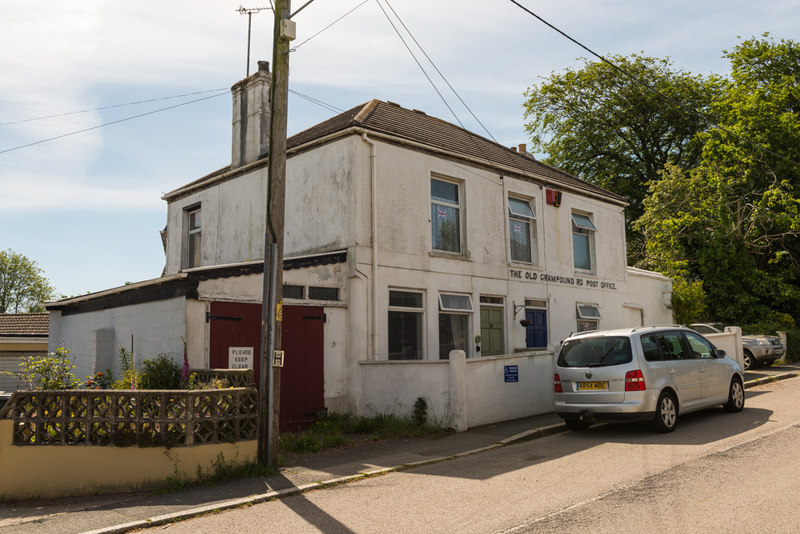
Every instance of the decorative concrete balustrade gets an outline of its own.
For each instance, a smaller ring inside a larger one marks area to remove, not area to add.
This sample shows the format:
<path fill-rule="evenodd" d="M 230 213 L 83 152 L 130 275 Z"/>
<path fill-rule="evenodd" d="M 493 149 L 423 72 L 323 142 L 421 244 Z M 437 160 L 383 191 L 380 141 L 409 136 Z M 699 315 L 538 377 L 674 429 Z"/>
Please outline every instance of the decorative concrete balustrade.
<path fill-rule="evenodd" d="M 97 390 L 16 391 L 0 412 L 0 419 L 13 419 L 12 443 L 17 446 L 64 445 L 168 446 L 173 447 L 217 443 L 231 443 L 256 439 L 257 431 L 257 391 L 253 388 L 235 388 L 200 390 Z"/>

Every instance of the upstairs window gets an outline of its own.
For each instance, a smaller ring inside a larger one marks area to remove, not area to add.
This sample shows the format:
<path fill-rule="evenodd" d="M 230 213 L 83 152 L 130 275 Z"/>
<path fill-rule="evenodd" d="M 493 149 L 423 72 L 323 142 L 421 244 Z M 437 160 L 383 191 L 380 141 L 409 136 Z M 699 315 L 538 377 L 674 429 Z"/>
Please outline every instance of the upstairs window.
<path fill-rule="evenodd" d="M 574 267 L 579 270 L 592 271 L 594 264 L 593 258 L 595 226 L 590 216 L 585 214 L 576 213 L 572 213 L 573 247 L 573 251 Z"/>
<path fill-rule="evenodd" d="M 536 245 L 535 214 L 528 201 L 516 198 L 508 197 L 509 223 L 509 230 L 511 254 L 511 260 L 516 262 L 537 263 Z"/>
<path fill-rule="evenodd" d="M 439 251 L 455 253 L 461 253 L 461 219 L 460 214 L 461 208 L 458 184 L 451 182 L 435 179 L 431 179 L 431 214 L 432 236 L 432 248 Z"/>
<path fill-rule="evenodd" d="M 185 210 L 185 233 L 184 268 L 200 267 L 201 263 L 201 214 L 200 205 Z"/>

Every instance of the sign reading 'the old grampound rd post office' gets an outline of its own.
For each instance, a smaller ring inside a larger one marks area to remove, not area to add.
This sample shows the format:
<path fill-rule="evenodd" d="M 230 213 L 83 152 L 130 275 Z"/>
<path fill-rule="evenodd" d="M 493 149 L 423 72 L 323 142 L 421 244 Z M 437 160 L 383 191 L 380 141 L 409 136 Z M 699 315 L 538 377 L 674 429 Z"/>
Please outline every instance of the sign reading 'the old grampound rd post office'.
<path fill-rule="evenodd" d="M 616 282 L 611 282 L 589 278 L 585 278 L 549 273 L 541 273 L 525 270 L 510 269 L 509 274 L 509 280 L 516 280 L 533 282 L 538 283 L 553 283 L 579 287 L 584 287 L 596 289 L 617 290 Z"/>

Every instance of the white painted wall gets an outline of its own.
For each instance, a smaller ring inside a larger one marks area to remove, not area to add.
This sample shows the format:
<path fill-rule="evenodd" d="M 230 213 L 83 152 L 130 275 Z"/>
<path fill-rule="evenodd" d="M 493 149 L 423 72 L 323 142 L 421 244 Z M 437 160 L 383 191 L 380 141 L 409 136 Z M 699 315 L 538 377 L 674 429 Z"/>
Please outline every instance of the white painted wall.
<path fill-rule="evenodd" d="M 701 334 L 706 338 L 716 347 L 726 351 L 726 355 L 737 362 L 744 372 L 744 366 L 742 336 L 741 328 L 737 326 L 726 327 L 724 333 L 706 334 Z"/>
<path fill-rule="evenodd" d="M 181 297 L 161 301 L 127 306 L 105 310 L 63 316 L 60 311 L 50 311 L 49 353 L 61 346 L 70 350 L 76 368 L 73 373 L 80 379 L 99 371 L 105 371 L 106 367 L 96 368 L 98 362 L 111 364 L 110 369 L 116 377 L 120 375 L 120 363 L 117 356 L 121 347 L 131 349 L 131 335 L 134 335 L 134 361 L 138 367 L 144 359 L 151 359 L 163 353 L 179 363 L 183 364 L 183 343 L 180 336 L 186 336 L 186 310 L 185 299 Z M 113 329 L 113 345 L 103 354 L 97 355 L 96 330 Z"/>
<path fill-rule="evenodd" d="M 368 417 L 380 414 L 393 414 L 400 417 L 409 416 L 418 397 L 422 397 L 427 401 L 429 420 L 447 427 L 449 423 L 449 362 L 445 360 L 431 361 L 360 361 L 362 395 L 361 404 L 362 408 L 359 414 Z"/>
<path fill-rule="evenodd" d="M 448 427 L 458 424 L 459 419 L 466 418 L 466 428 L 544 413 L 552 412 L 552 370 L 553 354 L 548 353 L 470 359 L 463 367 L 457 360 L 419 361 L 360 361 L 362 380 L 362 415 L 392 414 L 403 417 L 411 415 L 416 398 L 423 397 L 428 403 L 429 421 Z M 504 366 L 517 366 L 518 382 L 505 382 Z M 452 399 L 462 398 L 457 390 L 463 381 L 467 393 L 463 406 L 453 406 Z"/>
<path fill-rule="evenodd" d="M 542 353 L 537 355 L 480 358 L 467 360 L 467 418 L 469 427 L 552 412 L 553 408 L 553 353 Z M 504 370 L 505 366 L 518 366 L 518 382 L 505 382 Z"/>

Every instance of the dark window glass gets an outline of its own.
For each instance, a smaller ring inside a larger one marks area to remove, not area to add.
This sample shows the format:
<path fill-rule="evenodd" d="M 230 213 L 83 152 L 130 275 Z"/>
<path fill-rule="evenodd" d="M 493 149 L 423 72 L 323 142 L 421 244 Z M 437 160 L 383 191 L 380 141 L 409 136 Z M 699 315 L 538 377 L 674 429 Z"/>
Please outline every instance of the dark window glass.
<path fill-rule="evenodd" d="M 393 307 L 422 308 L 422 293 L 401 291 L 390 291 L 389 296 L 389 305 Z"/>
<path fill-rule="evenodd" d="M 615 365 L 632 362 L 632 355 L 629 338 L 625 337 L 608 336 L 596 337 L 587 336 L 568 340 L 563 344 L 558 360 L 558 365 L 562 367 L 595 367 Z"/>
<path fill-rule="evenodd" d="M 679 360 L 692 359 L 693 357 L 691 353 L 685 349 L 682 336 L 680 332 L 674 331 L 676 332 L 665 332 L 656 336 L 656 338 L 664 360 Z"/>
<path fill-rule="evenodd" d="M 661 359 L 655 334 L 646 334 L 641 337 L 641 343 L 645 359 L 648 361 L 658 361 Z"/>
<path fill-rule="evenodd" d="M 282 296 L 285 298 L 300 299 L 304 299 L 303 290 L 303 286 L 291 285 L 284 285 L 283 287 Z"/>
<path fill-rule="evenodd" d="M 453 350 L 464 350 L 468 355 L 468 348 L 469 338 L 468 334 L 469 322 L 469 315 L 440 313 L 439 316 L 439 359 L 449 359 L 449 353 Z"/>
<path fill-rule="evenodd" d="M 422 359 L 422 313 L 415 312 L 393 311 L 388 311 L 388 356 L 390 360 L 411 360 Z"/>
<path fill-rule="evenodd" d="M 318 300 L 339 301 L 339 288 L 321 287 L 316 287 L 310 286 L 308 289 L 308 298 L 312 300 Z"/>
<path fill-rule="evenodd" d="M 432 199 L 457 204 L 459 203 L 458 190 L 458 185 L 454 183 L 433 179 L 431 181 L 431 195 Z"/>

